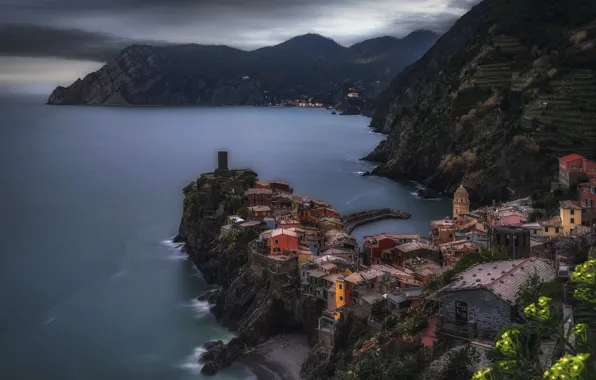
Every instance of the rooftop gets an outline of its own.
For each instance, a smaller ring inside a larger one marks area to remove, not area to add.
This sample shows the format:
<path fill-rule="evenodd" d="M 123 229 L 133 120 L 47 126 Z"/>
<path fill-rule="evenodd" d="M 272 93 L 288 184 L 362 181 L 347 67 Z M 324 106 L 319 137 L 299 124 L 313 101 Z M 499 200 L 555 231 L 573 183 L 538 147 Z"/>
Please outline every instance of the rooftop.
<path fill-rule="evenodd" d="M 396 249 L 404 253 L 411 252 L 423 249 L 428 250 L 434 251 L 438 251 L 439 249 L 437 246 L 424 243 L 416 242 L 410 242 L 412 243 L 407 243 L 400 245 L 397 246 Z"/>
<path fill-rule="evenodd" d="M 560 158 L 559 160 L 563 162 L 567 163 L 580 159 L 584 160 L 582 159 L 584 158 L 580 155 L 575 153 L 574 154 L 570 154 L 566 156 Z"/>
<path fill-rule="evenodd" d="M 279 228 L 271 231 L 271 237 L 273 237 L 283 235 L 297 237 L 299 236 L 295 232 L 285 229 Z"/>
<path fill-rule="evenodd" d="M 341 257 L 328 255 L 325 255 L 321 256 L 315 257 L 313 261 L 317 264 L 320 265 L 328 262 L 335 263 L 348 263 L 348 260 L 345 259 Z"/>
<path fill-rule="evenodd" d="M 582 208 L 579 201 L 574 201 L 570 200 L 560 201 L 560 208 L 563 209 L 572 209 L 581 210 Z"/>
<path fill-rule="evenodd" d="M 321 278 L 327 276 L 327 273 L 324 271 L 318 269 L 308 270 L 307 272 L 309 276 L 317 278 Z"/>
<path fill-rule="evenodd" d="M 247 190 L 243 193 L 246 195 L 257 194 L 267 194 L 271 195 L 272 194 L 272 190 L 268 189 L 260 189 L 252 188 Z"/>
<path fill-rule="evenodd" d="M 261 221 L 248 221 L 240 223 L 240 227 L 253 227 L 258 225 L 261 224 Z"/>
<path fill-rule="evenodd" d="M 321 268 L 327 270 L 331 270 L 337 268 L 337 265 L 333 263 L 329 262 L 320 265 Z"/>
<path fill-rule="evenodd" d="M 560 216 L 556 216 L 549 219 L 539 221 L 538 223 L 542 226 L 547 227 L 559 227 L 563 224 L 562 223 Z"/>
<path fill-rule="evenodd" d="M 257 212 L 267 212 L 271 211 L 271 208 L 268 206 L 251 206 L 253 207 L 248 207 L 249 212 L 250 211 Z"/>
<path fill-rule="evenodd" d="M 532 275 L 536 274 L 544 281 L 549 281 L 555 279 L 555 271 L 551 266 L 541 259 L 537 258 L 528 258 L 524 259 L 501 261 L 477 265 L 461 273 L 457 278 L 457 280 L 441 289 L 440 292 L 467 290 L 480 288 L 484 288 L 489 290 L 502 299 L 511 304 L 515 304 L 515 300 L 522 284 Z"/>

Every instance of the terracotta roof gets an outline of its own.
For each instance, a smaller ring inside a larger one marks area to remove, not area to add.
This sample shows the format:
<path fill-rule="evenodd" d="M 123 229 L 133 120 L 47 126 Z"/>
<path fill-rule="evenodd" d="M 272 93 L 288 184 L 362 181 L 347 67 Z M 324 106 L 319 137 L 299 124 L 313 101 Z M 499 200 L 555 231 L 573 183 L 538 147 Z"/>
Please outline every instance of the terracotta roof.
<path fill-rule="evenodd" d="M 555 277 L 555 270 L 543 260 L 538 258 L 525 258 L 527 259 L 500 261 L 477 265 L 461 273 L 454 282 L 442 288 L 439 292 L 445 292 L 483 288 L 487 289 L 492 292 L 500 298 L 513 305 L 523 283 L 534 274 L 538 275 L 541 280 L 546 281 L 552 281 Z"/>
<path fill-rule="evenodd" d="M 258 189 L 252 188 L 247 190 L 246 190 L 244 194 L 246 195 L 255 194 L 272 194 L 272 190 L 268 189 Z"/>
<path fill-rule="evenodd" d="M 288 229 L 280 229 L 282 228 L 278 229 L 272 230 L 271 235 L 271 237 L 273 237 L 281 235 L 285 235 L 289 236 L 298 237 L 298 236 L 295 232 L 287 230 Z"/>
<path fill-rule="evenodd" d="M 560 158 L 559 160 L 563 162 L 568 163 L 579 159 L 583 159 L 584 158 L 580 155 L 575 153 Z"/>
<path fill-rule="evenodd" d="M 564 201 L 560 201 L 560 208 L 563 209 L 574 209 L 581 210 L 582 208 L 579 202 L 578 201 L 566 200 Z"/>

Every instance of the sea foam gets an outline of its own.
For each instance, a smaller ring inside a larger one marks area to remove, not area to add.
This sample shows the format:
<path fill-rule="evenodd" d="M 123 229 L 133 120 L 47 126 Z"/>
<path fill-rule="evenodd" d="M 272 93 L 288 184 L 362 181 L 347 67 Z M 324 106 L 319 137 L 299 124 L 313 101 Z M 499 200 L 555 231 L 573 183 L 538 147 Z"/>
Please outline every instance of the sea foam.
<path fill-rule="evenodd" d="M 199 363 L 199 359 L 202 354 L 207 351 L 202 347 L 195 347 L 192 353 L 185 358 L 183 362 L 178 366 L 196 375 L 200 374 L 203 364 Z"/>

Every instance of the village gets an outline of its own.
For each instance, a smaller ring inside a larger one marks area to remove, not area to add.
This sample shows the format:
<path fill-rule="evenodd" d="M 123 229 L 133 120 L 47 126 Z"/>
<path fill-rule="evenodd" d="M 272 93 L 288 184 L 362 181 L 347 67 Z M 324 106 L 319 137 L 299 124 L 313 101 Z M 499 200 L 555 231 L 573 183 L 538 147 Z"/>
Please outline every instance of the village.
<path fill-rule="evenodd" d="M 361 247 L 349 233 L 358 225 L 388 217 L 408 219 L 409 213 L 398 210 L 369 210 L 342 216 L 328 203 L 295 193 L 290 184 L 281 181 L 257 182 L 243 193 L 243 206 L 236 215 L 229 216 L 221 231 L 222 238 L 235 229 L 258 229 L 259 237 L 250 243 L 250 264 L 280 276 L 297 272 L 302 295 L 323 300 L 326 306 L 319 320 L 318 341 L 333 346 L 336 324 L 347 311 L 369 320 L 371 327 L 379 324 L 378 313 L 398 319 L 424 303 L 434 303 L 434 311 L 415 334 L 395 338 L 431 347 L 440 336 L 467 341 L 486 348 L 493 346 L 495 335 L 512 322 L 523 321 L 523 314 L 517 303 L 518 294 L 524 283 L 534 276 L 545 282 L 554 281 L 566 282 L 576 262 L 573 241 L 594 238 L 593 224 L 596 216 L 596 163 L 575 154 L 560 158 L 557 188 L 574 195 L 573 189 L 578 188 L 576 198 L 560 201 L 558 215 L 528 221 L 537 212 L 528 198 L 471 210 L 469 195 L 463 184 L 453 193 L 453 214 L 442 219 L 430 221 L 428 235 L 404 234 L 395 231 L 364 237 Z M 471 254 L 494 253 L 495 260 L 476 264 L 453 276 L 430 294 L 427 287 L 453 272 L 459 261 Z M 227 171 L 227 152 L 220 152 L 220 171 Z M 566 306 L 568 318 L 572 313 L 571 306 Z"/>

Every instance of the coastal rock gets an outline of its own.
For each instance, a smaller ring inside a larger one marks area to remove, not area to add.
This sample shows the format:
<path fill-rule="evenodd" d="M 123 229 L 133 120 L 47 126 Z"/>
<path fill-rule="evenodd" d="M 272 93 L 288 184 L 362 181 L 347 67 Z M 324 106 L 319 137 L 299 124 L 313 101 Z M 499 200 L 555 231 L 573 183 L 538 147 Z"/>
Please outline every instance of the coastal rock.
<path fill-rule="evenodd" d="M 386 146 L 387 142 L 384 140 L 371 152 L 361 160 L 375 163 L 386 163 L 388 159 L 388 151 Z"/>
<path fill-rule="evenodd" d="M 221 295 L 221 289 L 215 289 L 206 292 L 197 297 L 197 300 L 201 301 L 205 301 L 207 302 L 211 305 L 215 305 L 215 304 Z"/>
<path fill-rule="evenodd" d="M 594 120 L 596 101 L 587 93 L 568 90 L 576 85 L 596 86 L 596 27 L 593 22 L 596 16 L 592 0 L 581 0 L 573 6 L 562 0 L 551 1 L 546 8 L 540 0 L 524 1 L 512 11 L 513 4 L 507 0 L 484 0 L 459 19 L 424 56 L 397 76 L 390 87 L 379 97 L 371 124 L 374 130 L 388 134 L 387 140 L 378 146 L 367 158 L 384 163 L 374 174 L 418 181 L 437 191 L 451 191 L 464 182 L 473 203 L 483 204 L 498 200 L 529 195 L 534 188 L 548 186 L 557 170 L 558 157 L 571 153 L 579 153 L 589 158 L 596 158 L 596 136 L 593 122 L 577 130 L 578 120 Z M 580 31 L 589 36 L 590 48 L 582 51 L 583 44 L 568 36 Z M 544 33 L 544 24 L 553 26 L 547 37 Z M 560 19 L 573 20 L 568 23 L 557 23 Z"/>
<path fill-rule="evenodd" d="M 429 199 L 438 198 L 439 196 L 438 192 L 435 191 L 431 189 L 424 188 L 419 190 L 418 189 L 417 194 L 418 196 L 424 199 Z"/>
<path fill-rule="evenodd" d="M 312 345 L 315 341 L 318 319 L 325 306 L 325 301 L 303 296 L 300 292 L 298 267 L 287 273 L 275 273 L 266 268 L 255 265 L 250 265 L 249 258 L 250 253 L 249 242 L 258 236 L 258 230 L 241 230 L 231 238 L 220 236 L 219 232 L 228 215 L 235 214 L 242 203 L 238 203 L 236 192 L 225 188 L 225 184 L 214 184 L 207 186 L 208 180 L 203 176 L 195 183 L 189 184 L 184 190 L 183 215 L 179 229 L 179 237 L 185 241 L 189 257 L 203 274 L 206 281 L 222 286 L 221 290 L 202 295 L 201 299 L 215 304 L 211 310 L 218 322 L 236 332 L 237 336 L 227 344 L 216 342 L 209 343 L 206 347 L 207 351 L 201 358 L 204 374 L 213 374 L 229 365 L 249 348 L 258 346 L 274 335 L 296 332 L 301 332 L 307 336 Z M 245 189 L 256 180 L 256 172 L 246 172 L 243 180 Z M 208 216 L 211 209 L 219 209 L 224 211 L 216 218 Z"/>

